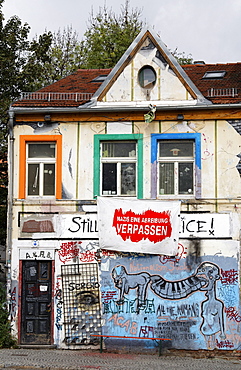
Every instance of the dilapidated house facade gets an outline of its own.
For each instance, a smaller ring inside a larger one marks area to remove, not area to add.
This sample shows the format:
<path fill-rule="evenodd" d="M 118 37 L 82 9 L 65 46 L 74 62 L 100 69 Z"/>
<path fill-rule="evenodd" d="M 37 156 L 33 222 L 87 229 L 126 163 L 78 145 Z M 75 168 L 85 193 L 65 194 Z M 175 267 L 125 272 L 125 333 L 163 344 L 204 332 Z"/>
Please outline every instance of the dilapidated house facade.
<path fill-rule="evenodd" d="M 53 84 L 34 93 L 25 94 L 9 108 L 9 168 L 8 247 L 7 251 L 9 300 L 13 331 L 21 345 L 54 345 L 60 348 L 80 349 L 100 343 L 98 335 L 113 336 L 105 340 L 105 346 L 129 347 L 137 345 L 146 349 L 155 349 L 156 342 L 147 338 L 168 338 L 168 347 L 180 349 L 240 349 L 241 319 L 239 292 L 239 277 L 241 186 L 239 161 L 241 149 L 241 63 L 213 65 L 203 63 L 180 66 L 156 33 L 147 29 L 142 31 L 113 69 L 80 70 Z M 118 339 L 114 336 L 140 337 L 144 340 Z"/>

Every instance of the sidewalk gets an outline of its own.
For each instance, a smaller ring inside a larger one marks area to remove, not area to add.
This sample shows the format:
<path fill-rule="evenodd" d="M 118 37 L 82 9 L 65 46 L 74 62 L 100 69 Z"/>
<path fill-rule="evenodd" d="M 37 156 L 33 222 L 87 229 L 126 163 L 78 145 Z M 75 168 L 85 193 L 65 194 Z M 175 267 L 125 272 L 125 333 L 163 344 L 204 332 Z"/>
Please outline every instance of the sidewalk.
<path fill-rule="evenodd" d="M 23 369 L 34 370 L 32 369 L 51 370 L 63 369 L 78 370 L 159 370 L 175 370 L 186 369 L 199 370 L 210 369 L 214 370 L 218 369 L 232 370 L 241 369 L 241 356 L 237 357 L 232 357 L 227 355 L 227 357 L 196 358 L 192 357 L 188 354 L 177 355 L 171 354 L 165 354 L 160 357 L 156 354 L 150 355 L 137 354 L 101 353 L 97 350 L 76 350 L 36 349 L 0 349 L 0 368 L 7 368 L 8 370 Z"/>

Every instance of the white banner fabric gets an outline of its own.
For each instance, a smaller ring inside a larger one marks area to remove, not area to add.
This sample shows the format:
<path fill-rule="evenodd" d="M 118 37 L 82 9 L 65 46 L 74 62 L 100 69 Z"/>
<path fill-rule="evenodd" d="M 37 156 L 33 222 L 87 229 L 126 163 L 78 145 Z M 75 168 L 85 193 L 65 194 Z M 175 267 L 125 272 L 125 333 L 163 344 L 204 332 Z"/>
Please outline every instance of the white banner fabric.
<path fill-rule="evenodd" d="M 118 251 L 156 254 L 163 254 L 171 256 L 177 254 L 180 222 L 180 201 L 167 201 L 145 200 L 103 197 L 97 197 L 97 204 L 98 216 L 99 238 L 100 248 L 105 249 Z"/>

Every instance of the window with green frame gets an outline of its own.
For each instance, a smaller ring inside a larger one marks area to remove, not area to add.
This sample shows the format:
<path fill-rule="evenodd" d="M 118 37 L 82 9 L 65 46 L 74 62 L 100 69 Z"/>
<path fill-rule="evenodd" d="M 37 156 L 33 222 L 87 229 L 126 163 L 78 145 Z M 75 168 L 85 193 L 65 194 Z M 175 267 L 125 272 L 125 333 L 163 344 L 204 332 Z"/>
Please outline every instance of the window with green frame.
<path fill-rule="evenodd" d="M 116 135 L 112 134 L 108 134 L 104 135 L 94 135 L 94 197 L 101 195 L 106 196 L 133 196 L 140 199 L 143 198 L 143 136 L 140 134 L 120 134 Z"/>

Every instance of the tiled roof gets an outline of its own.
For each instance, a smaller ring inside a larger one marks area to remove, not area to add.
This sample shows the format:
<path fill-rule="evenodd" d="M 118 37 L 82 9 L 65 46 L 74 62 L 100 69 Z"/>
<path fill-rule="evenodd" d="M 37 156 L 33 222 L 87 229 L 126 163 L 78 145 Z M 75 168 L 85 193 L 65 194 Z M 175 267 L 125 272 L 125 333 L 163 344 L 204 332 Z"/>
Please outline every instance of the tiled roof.
<path fill-rule="evenodd" d="M 183 68 L 189 77 L 194 83 L 204 96 L 215 104 L 226 104 L 241 103 L 241 63 L 229 63 L 227 64 L 198 64 L 184 65 Z M 222 78 L 204 78 L 205 73 L 210 72 L 219 72 L 226 72 Z"/>
<path fill-rule="evenodd" d="M 80 69 L 72 74 L 52 84 L 37 91 L 36 93 L 30 94 L 28 98 L 26 98 L 26 94 L 23 94 L 24 98 L 14 103 L 13 106 L 24 107 L 76 107 L 88 101 L 101 85 L 101 82 L 91 82 L 96 78 L 100 76 L 108 75 L 111 69 Z"/>
<path fill-rule="evenodd" d="M 13 107 L 77 107 L 87 102 L 100 86 L 102 82 L 91 82 L 97 77 L 110 74 L 111 69 L 80 69 L 72 74 L 46 87 L 39 90 L 34 94 L 28 96 L 14 103 Z M 189 77 L 204 96 L 215 104 L 228 104 L 241 103 L 241 63 L 232 63 L 228 64 L 196 64 L 184 65 L 183 68 Z M 204 78 L 205 72 L 217 72 L 222 70 L 226 74 L 221 78 Z"/>

